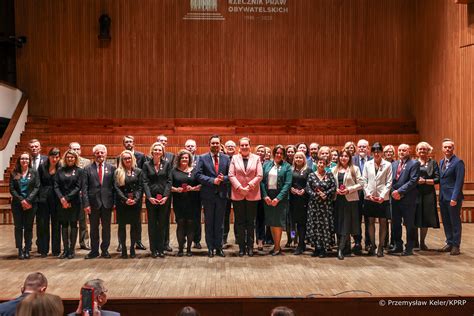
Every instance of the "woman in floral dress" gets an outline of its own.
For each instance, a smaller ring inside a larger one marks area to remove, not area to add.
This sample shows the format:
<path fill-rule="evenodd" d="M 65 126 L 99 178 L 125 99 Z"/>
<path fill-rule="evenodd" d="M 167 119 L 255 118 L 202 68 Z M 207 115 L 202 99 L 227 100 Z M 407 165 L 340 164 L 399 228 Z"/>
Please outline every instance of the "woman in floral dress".
<path fill-rule="evenodd" d="M 327 160 L 323 159 L 319 159 L 317 163 L 317 170 L 309 175 L 306 188 L 306 191 L 310 198 L 308 208 L 307 228 L 306 237 L 311 243 L 315 245 L 315 249 L 312 255 L 313 257 L 318 256 L 322 258 L 326 257 L 326 249 L 330 248 L 335 244 L 333 220 L 333 198 L 336 191 L 336 183 L 333 174 L 325 171 L 327 164 Z"/>

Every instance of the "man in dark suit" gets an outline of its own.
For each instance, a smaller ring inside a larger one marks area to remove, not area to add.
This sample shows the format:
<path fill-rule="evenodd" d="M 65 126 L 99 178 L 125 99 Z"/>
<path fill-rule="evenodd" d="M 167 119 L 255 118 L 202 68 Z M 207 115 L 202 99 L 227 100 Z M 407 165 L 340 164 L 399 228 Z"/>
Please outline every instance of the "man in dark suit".
<path fill-rule="evenodd" d="M 31 163 L 34 169 L 38 170 L 39 165 L 44 163 L 47 161 L 48 157 L 40 154 L 41 150 L 41 145 L 38 139 L 31 139 L 29 142 L 28 146 L 32 159 Z"/>
<path fill-rule="evenodd" d="M 85 211 L 81 210 L 79 217 L 79 242 L 80 248 L 86 250 L 90 250 L 89 241 L 89 234 L 87 224 Z M 82 170 L 92 162 L 89 159 L 82 157 L 81 145 L 77 142 L 72 142 L 69 144 L 69 148 L 77 153 L 79 157 L 79 166 Z M 81 197 L 83 193 L 81 188 Z"/>
<path fill-rule="evenodd" d="M 360 139 L 357 144 L 357 153 L 352 157 L 352 161 L 353 165 L 359 167 L 361 174 L 362 174 L 366 162 L 374 158 L 368 155 L 369 149 L 369 142 L 364 139 Z M 364 233 L 365 237 L 365 247 L 366 251 L 371 245 L 371 242 L 368 227 L 369 229 L 369 217 L 363 216 L 364 202 L 364 190 L 359 190 L 358 214 L 359 218 L 359 222 L 362 223 L 362 218 L 364 219 L 365 227 Z M 362 239 L 362 233 L 361 235 L 357 235 L 353 236 L 355 245 L 354 244 L 353 251 L 354 253 L 360 255 L 362 250 L 362 245 L 361 247 Z M 347 245 L 346 249 L 350 249 L 350 245 Z"/>
<path fill-rule="evenodd" d="M 462 204 L 464 198 L 463 193 L 463 188 L 465 172 L 465 168 L 463 160 L 459 159 L 454 153 L 454 142 L 450 139 L 443 139 L 442 148 L 445 158 L 440 161 L 440 186 L 439 201 L 446 239 L 446 245 L 439 251 L 444 252 L 450 252 L 451 255 L 460 255 L 460 250 L 461 236 L 462 228 L 460 215 Z"/>
<path fill-rule="evenodd" d="M 228 193 L 228 182 L 229 184 L 228 173 L 230 164 L 230 160 L 228 156 L 220 152 L 220 137 L 214 134 L 209 140 L 210 148 L 210 152 L 201 156 L 198 163 L 196 177 L 202 185 L 200 193 L 201 198 L 204 209 L 205 221 L 206 243 L 208 247 L 208 253 L 209 257 L 214 257 L 214 252 L 219 256 L 226 257 L 222 249 L 224 219 Z"/>
<path fill-rule="evenodd" d="M 91 259 L 99 256 L 99 225 L 102 224 L 102 242 L 100 246 L 101 250 L 101 256 L 104 258 L 111 258 L 108 250 L 110 243 L 111 217 L 112 211 L 114 204 L 114 173 L 116 168 L 105 161 L 107 153 L 107 149 L 105 145 L 99 144 L 93 147 L 94 158 L 94 162 L 84 168 L 84 174 L 82 194 L 84 212 L 89 214 L 91 229 L 91 251 L 86 255 L 85 259 Z"/>
<path fill-rule="evenodd" d="M 389 254 L 402 253 L 402 256 L 408 256 L 413 255 L 413 251 L 414 241 L 411 232 L 414 226 L 416 203 L 418 193 L 417 188 L 417 184 L 420 172 L 420 161 L 411 159 L 410 154 L 410 146 L 406 144 L 401 144 L 398 148 L 398 157 L 400 158 L 392 163 L 392 171 L 393 177 L 391 193 L 392 201 L 392 227 L 394 235 L 394 247 L 389 250 Z M 406 229 L 406 237 L 407 241 L 405 250 L 403 252 L 402 229 L 402 218 Z"/>
<path fill-rule="evenodd" d="M 48 156 L 42 155 L 40 154 L 41 150 L 41 145 L 39 140 L 37 139 L 31 139 L 28 144 L 28 148 L 31 156 L 32 156 L 31 160 L 31 164 L 33 168 L 37 171 L 39 166 L 44 163 L 48 160 Z M 36 236 L 37 236 L 41 235 L 40 230 L 40 225 L 36 225 Z M 37 247 L 38 245 L 38 253 L 39 251 L 39 242 L 37 237 L 36 242 Z"/>
<path fill-rule="evenodd" d="M 146 160 L 146 156 L 142 152 L 136 151 L 134 149 L 134 137 L 130 135 L 127 135 L 123 137 L 123 143 L 124 149 L 131 151 L 134 155 L 136 159 L 136 163 L 138 168 L 142 169 L 143 165 L 144 164 Z M 143 244 L 141 240 L 142 233 L 142 229 L 141 220 L 139 225 L 137 233 L 138 237 L 136 244 L 136 249 L 146 250 L 146 248 Z M 121 246 L 119 242 L 119 244 L 116 251 L 121 252 Z M 117 157 L 117 165 L 118 167 L 119 157 Z"/>
<path fill-rule="evenodd" d="M 202 249 L 201 240 L 202 235 L 201 218 L 202 211 L 200 208 L 195 214 L 194 220 L 195 222 L 194 241 L 193 239 L 194 244 L 194 248 L 198 249 Z M 200 156 L 196 154 L 197 149 L 197 145 L 195 140 L 191 139 L 187 139 L 185 143 L 185 149 L 192 153 L 193 159 L 193 170 L 196 170 L 200 157 Z"/>
<path fill-rule="evenodd" d="M 167 222 L 165 226 L 165 234 L 164 245 L 165 245 L 164 249 L 169 252 L 173 251 L 172 250 L 169 243 L 170 243 L 169 235 L 170 223 L 170 218 L 171 208 L 172 198 L 168 198 L 166 202 L 165 206 L 167 214 Z M 167 137 L 164 135 L 160 135 L 158 136 L 157 137 L 157 142 L 161 143 L 165 149 L 165 151 L 163 156 L 165 161 L 167 161 L 173 168 L 174 166 L 174 162 L 175 156 L 173 153 L 166 151 L 166 148 L 168 141 Z"/>
<path fill-rule="evenodd" d="M 318 159 L 318 154 L 320 147 L 321 146 L 317 143 L 311 143 L 309 146 L 310 157 L 307 158 L 307 167 L 313 171 L 316 171 L 317 167 L 316 167 Z"/>
<path fill-rule="evenodd" d="M 22 294 L 18 297 L 10 301 L 0 304 L 0 316 L 15 316 L 16 312 L 17 305 L 31 293 L 43 293 L 47 290 L 48 282 L 46 278 L 43 274 L 39 272 L 35 272 L 28 275 L 21 289 Z"/>

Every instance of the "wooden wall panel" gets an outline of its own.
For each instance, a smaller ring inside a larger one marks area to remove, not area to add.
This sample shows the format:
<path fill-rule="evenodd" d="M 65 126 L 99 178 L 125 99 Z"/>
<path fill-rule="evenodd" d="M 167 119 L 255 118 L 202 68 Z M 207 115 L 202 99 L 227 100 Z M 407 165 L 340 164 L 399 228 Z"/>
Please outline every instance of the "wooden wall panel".
<path fill-rule="evenodd" d="M 474 46 L 459 47 L 459 43 L 468 31 L 467 25 L 461 22 L 465 19 L 468 8 L 464 5 L 457 5 L 449 1 L 419 0 L 417 4 L 417 47 L 416 94 L 415 98 L 417 123 L 421 138 L 431 143 L 435 147 L 437 159 L 442 158 L 441 145 L 442 139 L 448 137 L 454 139 L 456 143 L 456 154 L 465 160 L 467 170 L 466 181 L 474 182 L 473 134 L 474 80 Z"/>
<path fill-rule="evenodd" d="M 57 117 L 128 118 L 152 117 L 255 118 L 353 118 L 362 117 L 385 118 L 413 118 L 414 80 L 414 56 L 415 0 L 287 0 L 288 14 L 273 15 L 273 20 L 249 19 L 243 15 L 227 13 L 228 1 L 217 0 L 226 21 L 194 21 L 182 20 L 188 9 L 189 1 L 157 0 L 16 0 L 16 33 L 28 36 L 28 44 L 18 52 L 18 86 L 29 93 L 31 114 Z M 98 17 L 105 11 L 112 17 L 112 41 L 108 44 L 98 42 Z"/>

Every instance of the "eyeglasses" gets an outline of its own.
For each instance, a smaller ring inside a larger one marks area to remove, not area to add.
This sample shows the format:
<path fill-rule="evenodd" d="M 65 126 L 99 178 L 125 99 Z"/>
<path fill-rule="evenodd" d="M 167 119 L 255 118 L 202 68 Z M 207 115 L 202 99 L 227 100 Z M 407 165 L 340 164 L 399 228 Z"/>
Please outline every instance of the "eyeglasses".
<path fill-rule="evenodd" d="M 133 159 L 130 157 L 123 157 L 122 160 L 127 161 Z"/>

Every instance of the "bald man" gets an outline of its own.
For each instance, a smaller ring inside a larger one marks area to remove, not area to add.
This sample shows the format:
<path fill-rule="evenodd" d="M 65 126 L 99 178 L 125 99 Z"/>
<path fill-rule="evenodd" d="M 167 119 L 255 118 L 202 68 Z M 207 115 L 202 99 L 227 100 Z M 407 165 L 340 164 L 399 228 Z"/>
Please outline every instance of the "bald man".
<path fill-rule="evenodd" d="M 420 172 L 420 161 L 411 159 L 410 154 L 410 146 L 406 144 L 401 144 L 398 148 L 398 157 L 400 158 L 392 163 L 392 169 L 393 179 L 391 192 L 392 204 L 392 226 L 394 237 L 394 247 L 389 250 L 389 254 L 394 254 L 401 253 L 402 256 L 409 256 L 413 255 L 413 251 L 414 241 L 411 232 L 414 226 L 417 196 L 418 196 L 417 184 Z M 403 223 L 406 227 L 406 237 L 407 241 L 405 250 L 403 250 L 402 231 L 402 218 Z"/>

